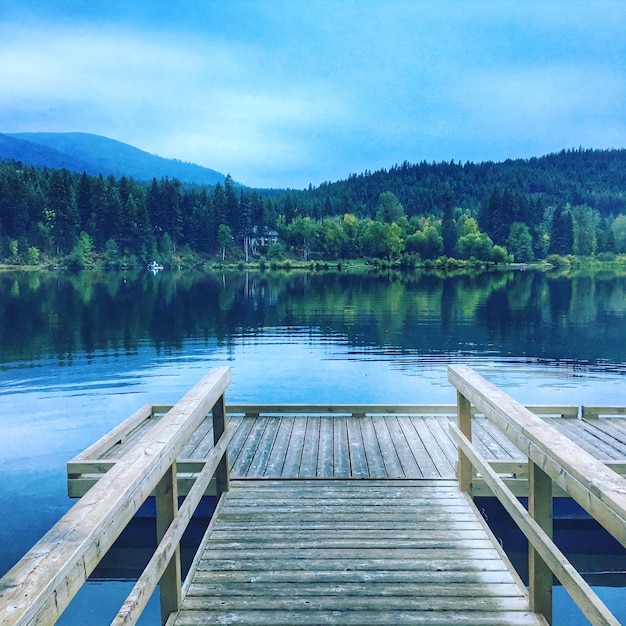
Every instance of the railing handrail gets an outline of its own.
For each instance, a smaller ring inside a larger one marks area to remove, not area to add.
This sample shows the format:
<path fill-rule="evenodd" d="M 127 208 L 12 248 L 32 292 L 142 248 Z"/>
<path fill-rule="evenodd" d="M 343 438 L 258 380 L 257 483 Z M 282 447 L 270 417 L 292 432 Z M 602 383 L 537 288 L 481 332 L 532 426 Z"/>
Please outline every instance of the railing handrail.
<path fill-rule="evenodd" d="M 223 406 L 224 393 L 231 380 L 230 368 L 220 367 L 210 371 L 136 444 L 106 473 L 0 581 L 0 624 L 5 624 L 52 623 L 57 619 L 140 507 L 175 463 L 189 436 L 221 400 Z"/>
<path fill-rule="evenodd" d="M 220 436 L 216 445 L 207 456 L 204 468 L 198 475 L 193 485 L 171 524 L 163 536 L 153 555 L 131 591 L 115 619 L 111 622 L 112 626 L 135 624 L 160 580 L 168 564 L 171 560 L 191 519 L 209 484 L 235 433 L 235 428 L 231 426 Z"/>
<path fill-rule="evenodd" d="M 471 442 L 454 424 L 450 424 L 450 431 L 453 438 L 466 455 L 470 458 L 473 466 L 480 471 L 484 481 L 489 485 L 493 493 L 503 505 L 511 517 L 549 568 L 580 607 L 585 615 L 593 624 L 601 625 L 619 626 L 619 622 L 608 609 L 552 540 L 550 536 L 522 505 L 497 474 L 481 456 Z"/>
<path fill-rule="evenodd" d="M 467 366 L 452 366 L 448 367 L 448 379 L 464 397 L 505 433 L 510 440 L 530 459 L 544 470 L 552 479 L 615 537 L 622 545 L 626 546 L 626 480 L 582 448 L 483 378 Z"/>
<path fill-rule="evenodd" d="M 529 588 L 533 609 L 543 614 L 550 623 L 552 615 L 551 600 L 552 573 L 558 578 L 584 613 L 596 624 L 620 624 L 552 542 L 552 479 L 625 546 L 626 544 L 626 479 L 618 475 L 551 426 L 466 366 L 448 366 L 448 380 L 457 388 L 459 427 L 451 425 L 451 433 L 459 447 L 458 483 L 463 491 L 471 491 L 473 468 L 477 469 L 529 540 Z M 530 481 L 528 513 L 519 503 L 513 494 L 471 443 L 471 429 L 472 405 L 499 428 L 529 459 Z M 539 589 L 548 585 L 551 590 Z"/>
<path fill-rule="evenodd" d="M 386 415 L 401 414 L 416 415 L 448 415 L 455 416 L 458 408 L 455 404 L 382 404 L 316 404 L 284 403 L 248 404 L 234 403 L 227 406 L 229 415 L 247 414 L 252 416 L 281 414 L 344 415 L 376 415 L 381 414 Z M 580 408 L 576 405 L 527 405 L 527 409 L 534 413 L 544 415 L 557 415 L 574 418 L 578 416 Z"/>

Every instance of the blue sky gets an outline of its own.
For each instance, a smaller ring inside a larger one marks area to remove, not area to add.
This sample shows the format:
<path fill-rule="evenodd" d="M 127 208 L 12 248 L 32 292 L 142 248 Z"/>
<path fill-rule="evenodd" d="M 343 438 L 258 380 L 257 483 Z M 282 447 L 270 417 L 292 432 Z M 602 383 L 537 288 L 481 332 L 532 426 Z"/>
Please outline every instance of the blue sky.
<path fill-rule="evenodd" d="M 536 156 L 578 146 L 593 148 L 626 148 L 626 3 L 622 0 L 480 0 L 346 1 L 252 0 L 110 1 L 90 4 L 81 0 L 0 0 L 0 132 L 79 131 L 104 135 L 166 157 L 199 163 L 253 186 L 300 188 L 407 161 L 477 161 Z"/>

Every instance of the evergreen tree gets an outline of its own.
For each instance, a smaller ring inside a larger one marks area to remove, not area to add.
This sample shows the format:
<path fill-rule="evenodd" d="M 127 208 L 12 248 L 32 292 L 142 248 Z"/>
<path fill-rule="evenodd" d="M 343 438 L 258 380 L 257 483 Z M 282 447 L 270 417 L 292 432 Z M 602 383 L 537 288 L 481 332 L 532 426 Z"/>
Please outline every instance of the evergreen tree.
<path fill-rule="evenodd" d="M 451 189 L 447 186 L 443 199 L 442 231 L 443 247 L 443 253 L 447 256 L 453 256 L 457 241 L 457 234 L 453 211 L 453 199 Z"/>
<path fill-rule="evenodd" d="M 222 222 L 230 227 L 232 232 L 238 232 L 240 225 L 239 204 L 235 189 L 234 183 L 232 178 L 229 173 L 225 178 L 224 185 L 225 207 L 225 216 L 226 221 Z"/>
<path fill-rule="evenodd" d="M 566 255 L 572 252 L 574 240 L 573 225 L 572 215 L 568 209 L 563 209 L 558 205 L 554 211 L 550 232 L 550 244 L 548 250 L 550 254 Z"/>
<path fill-rule="evenodd" d="M 240 222 L 240 227 L 239 232 L 243 242 L 245 259 L 246 263 L 249 262 L 250 242 L 253 234 L 252 215 L 252 209 L 250 201 L 246 194 L 242 190 L 240 194 L 239 208 Z"/>
<path fill-rule="evenodd" d="M 58 253 L 68 253 L 73 247 L 78 237 L 79 223 L 79 213 L 69 171 L 62 169 L 52 171 L 50 178 L 48 197 L 48 215 L 51 226 L 52 236 Z"/>
<path fill-rule="evenodd" d="M 224 190 L 220 183 L 217 183 L 214 189 L 213 200 L 214 214 L 216 225 L 215 237 L 217 234 L 219 224 L 228 225 L 229 221 L 229 216 L 226 207 L 226 200 Z"/>

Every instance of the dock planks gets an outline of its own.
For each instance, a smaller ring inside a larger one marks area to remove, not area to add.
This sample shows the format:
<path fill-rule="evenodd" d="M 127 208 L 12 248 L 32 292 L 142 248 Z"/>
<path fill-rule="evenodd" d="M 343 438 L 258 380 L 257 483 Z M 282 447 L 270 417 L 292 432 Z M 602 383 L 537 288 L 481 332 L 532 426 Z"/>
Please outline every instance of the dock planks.
<path fill-rule="evenodd" d="M 237 429 L 234 446 L 229 450 L 233 478 L 453 478 L 457 453 L 447 434 L 447 419 L 434 417 L 383 415 L 355 417 L 351 416 L 333 415 L 329 416 L 288 416 L 234 417 L 230 419 Z"/>
<path fill-rule="evenodd" d="M 395 480 L 234 480 L 199 553 L 186 589 L 182 607 L 174 623 L 178 626 L 205 624 L 444 624 L 541 624 L 536 615 L 530 612 L 525 592 L 513 577 L 475 511 L 454 481 Z"/>
<path fill-rule="evenodd" d="M 276 406 L 276 412 L 265 415 L 229 414 L 228 423 L 236 431 L 228 450 L 232 478 L 337 478 L 454 479 L 457 460 L 456 446 L 450 438 L 447 425 L 457 419 L 448 415 L 404 414 L 389 406 L 389 413 L 365 413 L 358 415 L 336 413 L 320 414 L 303 414 L 283 412 Z M 582 419 L 567 417 L 543 416 L 544 420 L 600 460 L 612 462 L 618 471 L 625 471 L 626 447 L 626 421 L 623 417 Z M 111 436 L 110 445 L 99 444 L 95 455 L 89 449 L 68 463 L 68 491 L 72 497 L 80 497 L 102 476 L 107 467 L 118 460 L 162 418 L 160 414 L 133 427 L 126 437 Z M 481 454 L 489 461 L 498 463 L 505 471 L 520 473 L 520 463 L 526 464 L 526 458 L 496 427 L 482 416 L 474 418 L 474 443 Z M 212 421 L 208 417 L 192 436 L 180 455 L 178 460 L 191 461 L 192 467 L 199 467 L 213 445 Z M 520 483 L 518 495 L 523 495 L 525 487 Z M 194 470 L 184 470 L 190 478 Z M 181 483 L 180 488 L 184 491 L 187 487 Z"/>

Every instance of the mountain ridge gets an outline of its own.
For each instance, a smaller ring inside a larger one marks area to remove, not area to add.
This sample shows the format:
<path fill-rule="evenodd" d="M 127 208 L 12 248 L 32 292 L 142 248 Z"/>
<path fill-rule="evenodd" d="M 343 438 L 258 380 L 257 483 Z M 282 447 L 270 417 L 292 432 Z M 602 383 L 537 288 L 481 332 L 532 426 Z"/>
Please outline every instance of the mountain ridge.
<path fill-rule="evenodd" d="M 128 144 L 96 134 L 76 132 L 66 133 L 8 133 L 0 134 L 0 159 L 5 161 L 14 160 L 40 167 L 65 168 L 72 171 L 105 176 L 112 175 L 118 177 L 124 176 L 131 177 L 139 181 L 147 181 L 166 177 L 175 178 L 184 183 L 206 185 L 213 185 L 224 182 L 224 174 L 199 165 L 162 157 L 147 152 Z"/>

